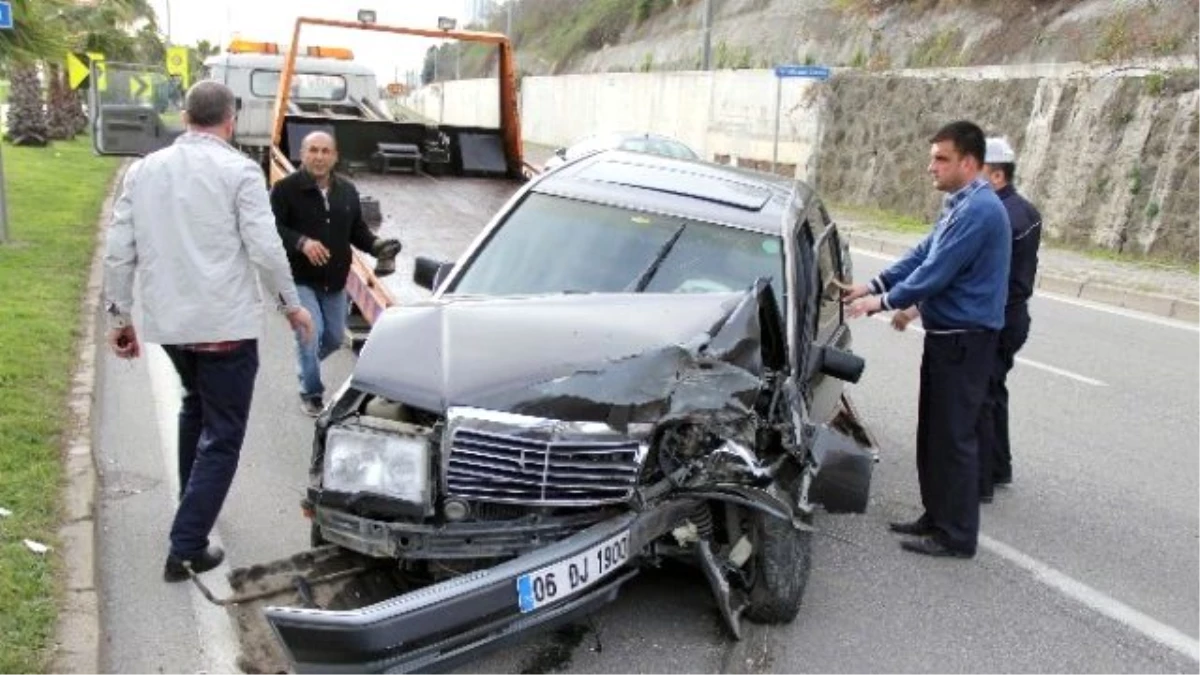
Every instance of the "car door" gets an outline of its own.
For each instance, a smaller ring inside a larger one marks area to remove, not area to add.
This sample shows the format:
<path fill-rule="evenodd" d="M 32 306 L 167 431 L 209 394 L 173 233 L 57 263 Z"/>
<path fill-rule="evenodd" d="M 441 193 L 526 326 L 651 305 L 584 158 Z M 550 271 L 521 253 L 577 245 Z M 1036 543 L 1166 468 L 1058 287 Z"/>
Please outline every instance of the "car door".
<path fill-rule="evenodd" d="M 812 249 L 815 271 L 813 281 L 817 295 L 815 313 L 812 326 L 813 342 L 816 348 L 828 346 L 845 350 L 850 348 L 850 332 L 846 326 L 840 286 L 843 282 L 843 248 L 838 230 L 819 201 L 815 201 L 810 206 L 807 219 L 816 238 Z M 827 421 L 836 414 L 844 386 L 842 380 L 825 374 L 818 369 L 810 369 L 811 414 L 814 420 Z"/>
<path fill-rule="evenodd" d="M 184 92 L 178 79 L 167 75 L 162 67 L 140 64 L 108 62 L 103 64 L 92 61 L 89 79 L 89 112 L 94 150 L 99 154 L 135 156 L 143 156 L 171 144 L 184 129 L 181 115 Z"/>

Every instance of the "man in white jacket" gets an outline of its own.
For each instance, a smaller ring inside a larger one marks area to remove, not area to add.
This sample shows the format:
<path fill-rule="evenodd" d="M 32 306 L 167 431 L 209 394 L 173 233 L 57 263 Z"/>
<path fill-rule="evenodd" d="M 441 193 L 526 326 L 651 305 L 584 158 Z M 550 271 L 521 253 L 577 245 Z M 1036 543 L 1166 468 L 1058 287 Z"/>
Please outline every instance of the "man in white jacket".
<path fill-rule="evenodd" d="M 110 326 L 108 341 L 117 357 L 128 359 L 139 357 L 142 341 L 162 345 L 180 376 L 183 391 L 178 440 L 180 501 L 171 529 L 164 579 L 170 582 L 187 580 L 189 568 L 197 574 L 217 567 L 225 554 L 208 540 L 234 476 L 244 438 L 258 365 L 257 339 L 263 324 L 264 304 L 259 289 L 259 279 L 293 329 L 311 337 L 312 318 L 300 304 L 269 202 L 264 178 L 259 166 L 228 144 L 234 130 L 235 104 L 233 93 L 219 82 L 203 81 L 189 89 L 185 105 L 188 130 L 171 145 L 134 163 L 126 172 L 107 235 L 105 262 L 106 305 Z M 142 312 L 137 330 L 132 320 L 135 278 Z"/>

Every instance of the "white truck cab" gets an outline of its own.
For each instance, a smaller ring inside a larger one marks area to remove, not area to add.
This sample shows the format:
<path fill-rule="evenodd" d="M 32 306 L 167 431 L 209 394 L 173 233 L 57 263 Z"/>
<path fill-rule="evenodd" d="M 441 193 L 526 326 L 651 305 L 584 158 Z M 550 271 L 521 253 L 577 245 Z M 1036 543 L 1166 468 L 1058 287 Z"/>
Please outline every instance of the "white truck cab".
<path fill-rule="evenodd" d="M 225 52 L 205 59 L 203 78 L 221 82 L 231 88 L 239 103 L 234 143 L 254 156 L 265 152 L 271 143 L 273 106 L 286 54 L 286 46 L 234 40 Z M 374 71 L 355 61 L 349 49 L 310 46 L 303 52 L 308 56 L 297 56 L 288 104 L 290 114 L 310 113 L 336 117 L 386 117 Z"/>

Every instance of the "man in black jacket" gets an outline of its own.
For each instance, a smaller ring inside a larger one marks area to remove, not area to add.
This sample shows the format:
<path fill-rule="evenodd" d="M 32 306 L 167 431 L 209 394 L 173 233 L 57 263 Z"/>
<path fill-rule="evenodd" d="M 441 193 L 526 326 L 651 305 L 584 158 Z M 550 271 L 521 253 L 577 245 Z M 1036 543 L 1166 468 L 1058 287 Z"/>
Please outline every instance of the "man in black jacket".
<path fill-rule="evenodd" d="M 317 131 L 305 136 L 301 148 L 301 169 L 276 183 L 271 190 L 271 203 L 279 233 L 284 243 L 301 302 L 312 316 L 316 327 L 315 339 L 308 342 L 297 341 L 301 407 L 306 414 L 317 416 L 322 409 L 324 388 L 320 373 L 320 362 L 339 348 L 345 335 L 348 300 L 344 289 L 352 260 L 351 245 L 380 258 L 394 258 L 401 248 L 399 240 L 376 238 L 363 220 L 358 192 L 350 181 L 333 173 L 338 158 L 334 139 L 328 133 Z"/>
<path fill-rule="evenodd" d="M 980 462 L 980 501 L 989 502 L 993 499 L 993 485 L 1009 485 L 1012 480 L 1011 453 L 1009 439 L 1007 373 L 1013 368 L 1015 356 L 1027 339 L 1030 327 L 1028 301 L 1033 292 L 1038 262 L 1042 220 L 1040 212 L 1013 187 L 1012 182 L 1015 172 L 1015 153 L 1005 138 L 988 138 L 986 142 L 985 165 L 984 170 L 1007 211 L 1012 231 L 1012 252 L 1004 328 L 1000 332 L 996 368 L 991 382 L 985 414 L 991 412 L 992 434 L 981 433 Z"/>

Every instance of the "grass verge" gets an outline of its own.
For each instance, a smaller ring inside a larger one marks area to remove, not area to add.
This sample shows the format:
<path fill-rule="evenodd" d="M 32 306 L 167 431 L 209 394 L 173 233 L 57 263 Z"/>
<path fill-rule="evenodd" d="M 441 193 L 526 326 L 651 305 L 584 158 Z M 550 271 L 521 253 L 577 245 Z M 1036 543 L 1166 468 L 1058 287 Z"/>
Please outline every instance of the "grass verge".
<path fill-rule="evenodd" d="M 932 229 L 932 222 L 882 209 L 866 207 L 837 203 L 828 205 L 832 211 L 842 214 L 856 221 L 861 221 L 876 229 L 909 234 L 926 234 Z"/>
<path fill-rule="evenodd" d="M 96 236 L 95 225 L 110 181 L 119 161 L 93 155 L 88 137 L 41 148 L 2 147 L 8 200 L 9 243 L 0 245 L 0 381 L 0 506 L 13 513 L 0 519 L 0 657 L 0 672 L 44 672 L 48 665 L 58 611 L 63 565 L 55 537 L 60 523 L 60 499 L 62 483 L 61 440 L 70 420 L 66 402 L 80 329 L 79 307 L 86 284 Z M 35 554 L 24 545 L 25 538 L 54 547 L 45 555 Z"/>

